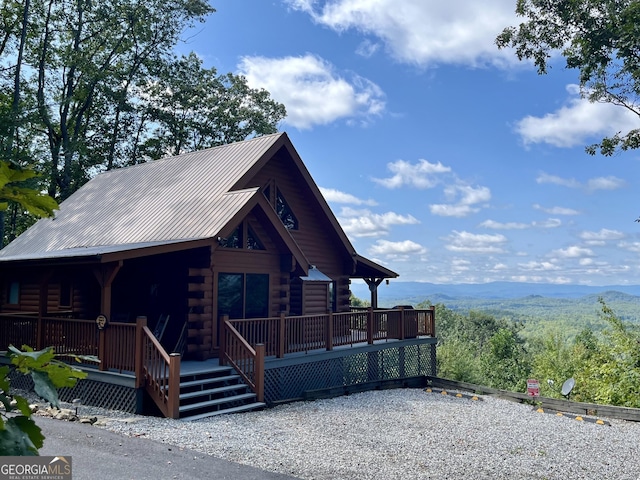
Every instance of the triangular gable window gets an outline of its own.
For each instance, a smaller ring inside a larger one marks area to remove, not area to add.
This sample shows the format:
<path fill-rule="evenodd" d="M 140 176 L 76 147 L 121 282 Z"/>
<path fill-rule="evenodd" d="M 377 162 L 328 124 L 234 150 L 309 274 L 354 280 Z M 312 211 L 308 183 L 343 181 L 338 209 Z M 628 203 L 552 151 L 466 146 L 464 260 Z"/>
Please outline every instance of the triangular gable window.
<path fill-rule="evenodd" d="M 279 189 L 277 189 L 276 196 L 276 212 L 286 228 L 290 230 L 298 230 L 298 221 Z"/>
<path fill-rule="evenodd" d="M 250 250 L 265 250 L 264 246 L 258 237 L 249 225 L 247 228 L 247 237 L 246 248 Z"/>
<path fill-rule="evenodd" d="M 218 241 L 221 246 L 227 248 L 238 248 L 236 249 L 242 248 L 242 228 L 241 230 L 242 224 L 233 231 L 231 235 L 225 238 L 219 238 Z"/>
<path fill-rule="evenodd" d="M 246 222 L 242 222 L 229 236 L 225 238 L 220 237 L 218 240 L 220 246 L 227 248 L 241 249 L 245 248 L 249 250 L 265 250 L 264 245 L 251 227 Z M 243 238 L 246 238 L 246 242 L 243 242 Z"/>

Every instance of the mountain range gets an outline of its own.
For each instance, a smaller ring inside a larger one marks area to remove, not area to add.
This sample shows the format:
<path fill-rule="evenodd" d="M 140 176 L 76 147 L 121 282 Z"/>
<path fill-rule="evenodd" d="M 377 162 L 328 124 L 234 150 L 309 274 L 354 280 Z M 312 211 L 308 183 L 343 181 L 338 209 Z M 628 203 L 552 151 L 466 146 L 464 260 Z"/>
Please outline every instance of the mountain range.
<path fill-rule="evenodd" d="M 640 285 L 620 285 L 598 286 L 548 284 L 540 283 L 494 282 L 479 284 L 436 284 L 424 282 L 397 282 L 391 281 L 389 285 L 381 284 L 378 288 L 378 302 L 380 306 L 392 306 L 396 304 L 415 304 L 429 299 L 432 303 L 445 302 L 447 298 L 454 299 L 466 298 L 485 299 L 511 299 L 538 296 L 549 298 L 577 299 L 585 296 L 616 292 L 640 297 Z M 368 287 L 364 282 L 353 280 L 350 289 L 354 295 L 363 300 L 370 300 L 370 295 Z"/>

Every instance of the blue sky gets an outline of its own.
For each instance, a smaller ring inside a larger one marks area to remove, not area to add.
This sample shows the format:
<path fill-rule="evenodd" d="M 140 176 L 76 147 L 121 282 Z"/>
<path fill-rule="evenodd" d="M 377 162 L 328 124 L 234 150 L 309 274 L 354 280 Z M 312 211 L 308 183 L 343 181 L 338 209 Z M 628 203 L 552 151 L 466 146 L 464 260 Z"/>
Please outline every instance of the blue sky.
<path fill-rule="evenodd" d="M 640 151 L 606 157 L 586 155 L 584 146 L 614 133 L 640 127 L 640 120 L 619 107 L 581 101 L 577 87 L 577 71 L 566 70 L 560 57 L 546 76 L 539 76 L 530 64 L 518 62 L 512 51 L 499 51 L 493 41 L 504 27 L 518 23 L 514 13 L 516 0 L 449 0 L 329 0 L 213 0 L 217 12 L 185 34 L 181 52 L 195 51 L 208 67 L 244 74 L 252 87 L 267 88 L 275 99 L 285 104 L 289 115 L 279 128 L 286 131 L 358 252 L 400 273 L 399 281 L 425 281 L 435 283 L 477 283 L 507 281 L 595 285 L 640 284 L 640 224 L 633 221 L 640 216 L 639 189 Z"/>

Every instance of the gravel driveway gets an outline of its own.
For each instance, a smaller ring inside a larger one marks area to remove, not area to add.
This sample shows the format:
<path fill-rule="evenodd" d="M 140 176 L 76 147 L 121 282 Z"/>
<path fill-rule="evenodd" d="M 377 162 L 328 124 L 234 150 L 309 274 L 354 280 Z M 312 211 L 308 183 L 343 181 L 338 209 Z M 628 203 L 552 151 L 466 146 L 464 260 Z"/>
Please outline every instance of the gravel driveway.
<path fill-rule="evenodd" d="M 538 412 L 530 406 L 485 396 L 476 401 L 438 393 L 428 393 L 418 388 L 368 392 L 325 400 L 294 403 L 256 412 L 222 416 L 193 422 L 137 416 L 82 407 L 79 413 L 103 414 L 98 427 L 129 436 L 139 436 L 190 449 L 227 460 L 304 479 L 449 479 L 453 478 L 568 479 L 640 479 L 640 424 L 606 419 L 606 425 Z"/>

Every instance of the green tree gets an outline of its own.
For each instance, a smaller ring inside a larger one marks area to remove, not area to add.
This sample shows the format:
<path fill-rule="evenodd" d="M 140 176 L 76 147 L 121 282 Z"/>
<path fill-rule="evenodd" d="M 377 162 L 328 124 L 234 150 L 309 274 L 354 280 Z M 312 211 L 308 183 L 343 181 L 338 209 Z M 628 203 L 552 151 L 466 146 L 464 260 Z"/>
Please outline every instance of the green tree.
<path fill-rule="evenodd" d="M 153 128 L 148 139 L 142 147 L 144 153 L 155 159 L 243 140 L 253 135 L 275 133 L 279 122 L 285 117 L 285 106 L 272 100 L 265 89 L 250 89 L 244 77 L 232 74 L 218 75 L 215 68 L 203 69 L 202 61 L 192 53 L 161 65 L 155 82 L 149 82 L 142 97 L 148 99 L 145 117 Z"/>
<path fill-rule="evenodd" d="M 551 332 L 547 332 L 543 337 L 532 342 L 532 377 L 536 378 L 540 380 L 540 388 L 542 396 L 553 397 L 560 397 L 560 390 L 563 382 L 567 379 L 575 376 L 581 362 L 582 357 L 578 358 L 575 355 L 579 348 L 571 345 L 564 334 L 557 330 Z M 576 345 L 580 345 L 580 341 L 576 341 Z M 551 385 L 547 382 L 551 379 Z"/>
<path fill-rule="evenodd" d="M 370 306 L 370 302 L 365 300 L 363 300 L 358 297 L 356 297 L 351 291 L 350 296 L 350 306 L 355 307 L 368 307 Z"/>
<path fill-rule="evenodd" d="M 38 455 L 38 451 L 43 445 L 44 437 L 40 429 L 31 418 L 31 409 L 26 398 L 11 392 L 11 387 L 9 378 L 10 366 L 2 366 L 0 370 L 0 402 L 4 408 L 0 413 L 0 456 L 21 455 Z M 87 374 L 58 360 L 52 348 L 36 351 L 26 346 L 21 350 L 9 345 L 8 355 L 15 369 L 22 374 L 30 375 L 34 383 L 34 388 L 37 394 L 49 402 L 53 406 L 59 408 L 59 400 L 57 389 L 64 387 L 73 387 L 79 379 L 85 378 Z M 98 361 L 95 357 L 75 356 L 77 360 L 87 359 L 93 361 Z"/>
<path fill-rule="evenodd" d="M 513 329 L 501 327 L 489 340 L 481 354 L 480 361 L 483 383 L 491 387 L 522 392 L 526 386 L 526 380 L 530 373 L 530 367 L 529 356 L 524 347 L 524 343 Z"/>
<path fill-rule="evenodd" d="M 620 106 L 640 116 L 640 14 L 640 2 L 633 0 L 572 0 L 560 1 L 538 0 L 517 0 L 516 13 L 525 20 L 517 26 L 506 27 L 496 40 L 498 48 L 513 47 L 519 60 L 533 60 L 540 74 L 547 74 L 555 52 L 560 52 L 565 59 L 567 68 L 578 70 L 582 96 L 593 102 L 605 102 Z M 626 150 L 640 148 L 640 129 L 634 129 L 629 132 L 620 132 L 586 148 L 588 153 L 595 154 L 598 150 L 605 155 L 611 155 L 618 149 Z"/>

